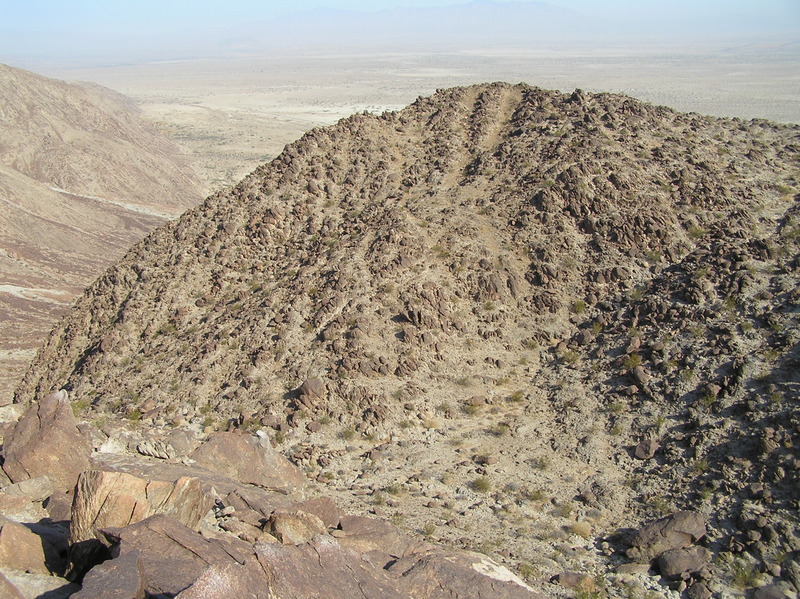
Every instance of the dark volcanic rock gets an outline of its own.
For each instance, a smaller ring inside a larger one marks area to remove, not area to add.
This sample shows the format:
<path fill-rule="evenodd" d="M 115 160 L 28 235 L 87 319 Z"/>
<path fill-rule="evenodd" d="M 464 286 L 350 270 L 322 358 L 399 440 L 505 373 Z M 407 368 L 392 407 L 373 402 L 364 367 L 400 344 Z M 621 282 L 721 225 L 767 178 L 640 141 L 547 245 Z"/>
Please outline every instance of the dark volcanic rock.
<path fill-rule="evenodd" d="M 691 511 L 682 511 L 646 525 L 634 534 L 631 539 L 631 548 L 627 553 L 630 558 L 642 561 L 648 561 L 669 550 L 688 547 L 706 535 L 706 517 L 699 513 Z"/>
<path fill-rule="evenodd" d="M 98 589 L 107 584 L 112 585 L 115 578 L 126 578 L 128 588 L 143 583 L 145 594 L 173 596 L 191 586 L 210 565 L 221 567 L 227 564 L 241 564 L 254 554 L 246 543 L 239 541 L 224 541 L 206 539 L 174 519 L 163 515 L 155 515 L 140 522 L 124 528 L 104 530 L 103 534 L 117 557 L 94 577 L 92 570 L 87 576 Z M 113 567 L 115 562 L 119 564 L 119 568 Z M 125 562 L 116 562 L 123 557 Z"/>
<path fill-rule="evenodd" d="M 658 565 L 660 573 L 666 578 L 676 580 L 689 577 L 690 575 L 700 571 L 709 563 L 711 556 L 711 552 L 704 547 L 695 546 L 672 549 L 664 552 L 658 558 Z"/>

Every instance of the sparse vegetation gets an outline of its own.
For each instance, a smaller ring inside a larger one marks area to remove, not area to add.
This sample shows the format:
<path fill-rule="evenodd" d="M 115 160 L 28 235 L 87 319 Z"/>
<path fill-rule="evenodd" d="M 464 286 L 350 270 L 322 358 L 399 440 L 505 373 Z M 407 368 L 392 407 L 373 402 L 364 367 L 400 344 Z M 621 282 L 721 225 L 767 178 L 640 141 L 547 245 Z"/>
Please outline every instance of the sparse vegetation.
<path fill-rule="evenodd" d="M 492 486 L 490 480 L 486 477 L 479 477 L 474 479 L 469 483 L 469 487 L 474 491 L 482 493 L 486 493 L 491 490 Z"/>

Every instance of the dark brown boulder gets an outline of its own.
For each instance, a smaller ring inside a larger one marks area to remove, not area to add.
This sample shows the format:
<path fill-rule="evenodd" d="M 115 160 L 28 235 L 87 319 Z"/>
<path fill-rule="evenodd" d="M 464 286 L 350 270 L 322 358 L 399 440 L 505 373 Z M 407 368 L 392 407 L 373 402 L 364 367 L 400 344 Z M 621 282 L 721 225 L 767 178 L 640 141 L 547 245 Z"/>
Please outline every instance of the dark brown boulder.
<path fill-rule="evenodd" d="M 203 572 L 191 586 L 177 595 L 175 599 L 274 599 L 263 571 L 257 562 L 248 562 L 248 564 L 229 563 L 222 565 L 211 565 Z"/>
<path fill-rule="evenodd" d="M 229 564 L 255 563 L 250 545 L 244 542 L 233 539 L 224 542 L 217 539 L 207 539 L 170 517 L 157 514 L 135 524 L 120 529 L 108 529 L 103 531 L 106 540 L 112 547 L 112 554 L 116 558 L 102 565 L 107 567 L 94 575 L 97 566 L 85 578 L 100 588 L 105 584 L 112 585 L 114 580 L 123 576 L 129 581 L 128 586 L 132 587 L 137 579 L 141 580 L 145 596 L 174 596 L 193 585 L 210 566 L 223 567 Z M 261 582 L 266 592 L 268 587 L 265 580 Z M 115 561 L 120 567 L 115 571 Z M 130 555 L 135 552 L 136 560 Z"/>
<path fill-rule="evenodd" d="M 255 546 L 259 561 L 267 572 L 273 597 L 297 599 L 314 599 L 324 596 L 332 599 L 358 597 L 369 599 L 408 599 L 409 593 L 398 591 L 398 581 L 380 566 L 372 564 L 356 552 L 346 548 L 329 536 L 320 536 L 305 545 L 289 546 L 276 544 Z"/>
<path fill-rule="evenodd" d="M 634 454 L 637 459 L 644 460 L 652 458 L 660 447 L 659 443 L 655 439 L 643 439 L 636 447 Z"/>
<path fill-rule="evenodd" d="M 83 580 L 81 590 L 72 596 L 73 599 L 94 599 L 141 598 L 145 597 L 146 584 L 140 564 L 140 551 L 132 550 L 114 559 L 106 561 L 96 566 L 86 574 Z"/>
<path fill-rule="evenodd" d="M 47 396 L 37 403 L 29 407 L 19 420 L 6 440 L 4 447 L 5 461 L 2 468 L 14 483 L 46 475 L 57 490 L 68 490 L 74 487 L 79 475 L 89 467 L 89 457 L 92 451 L 91 444 L 78 430 L 67 396 L 67 392 L 62 390 Z"/>
<path fill-rule="evenodd" d="M 643 562 L 647 562 L 669 550 L 689 546 L 706 535 L 706 517 L 702 514 L 692 511 L 681 511 L 651 523 L 643 527 L 635 533 L 630 540 L 631 548 L 627 553 L 628 557 Z"/>
<path fill-rule="evenodd" d="M 673 580 L 688 579 L 690 575 L 698 572 L 704 568 L 709 563 L 711 556 L 710 551 L 704 547 L 698 546 L 693 546 L 689 547 L 679 548 L 669 550 L 661 554 L 658 558 L 658 565 L 660 573 L 667 579 Z"/>

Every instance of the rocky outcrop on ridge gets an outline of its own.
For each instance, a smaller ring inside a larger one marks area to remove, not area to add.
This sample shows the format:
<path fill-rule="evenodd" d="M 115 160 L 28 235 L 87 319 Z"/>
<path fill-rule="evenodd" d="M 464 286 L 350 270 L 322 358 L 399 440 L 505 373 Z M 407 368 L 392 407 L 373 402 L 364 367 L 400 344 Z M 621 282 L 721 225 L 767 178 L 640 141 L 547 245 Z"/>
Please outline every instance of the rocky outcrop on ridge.
<path fill-rule="evenodd" d="M 152 234 L 90 288 L 48 340 L 15 396 L 22 406 L 65 386 L 81 419 L 103 421 L 101 444 L 121 442 L 168 460 L 173 443 L 196 443 L 219 430 L 254 432 L 269 441 L 347 511 L 388 517 L 405 529 L 450 545 L 485 552 L 555 596 L 600 592 L 615 596 L 694 596 L 771 585 L 787 591 L 795 585 L 800 537 L 796 522 L 798 455 L 798 169 L 800 130 L 796 127 L 682 114 L 617 95 L 550 92 L 522 85 L 495 84 L 441 91 L 397 113 L 352 116 L 331 127 L 312 131 L 242 182 Z M 679 511 L 703 513 L 708 532 L 669 556 L 629 557 L 626 531 Z"/>

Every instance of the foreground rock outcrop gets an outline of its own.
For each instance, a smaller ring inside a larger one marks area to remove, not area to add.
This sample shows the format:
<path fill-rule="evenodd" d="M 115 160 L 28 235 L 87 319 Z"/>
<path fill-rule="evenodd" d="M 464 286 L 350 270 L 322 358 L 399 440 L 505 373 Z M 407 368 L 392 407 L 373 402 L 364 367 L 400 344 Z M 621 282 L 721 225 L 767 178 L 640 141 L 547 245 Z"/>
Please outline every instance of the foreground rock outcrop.
<path fill-rule="evenodd" d="M 682 114 L 617 95 L 550 92 L 522 85 L 495 84 L 441 91 L 397 113 L 352 116 L 329 128 L 312 131 L 228 192 L 220 193 L 150 236 L 90 287 L 49 339 L 15 395 L 21 407 L 65 386 L 81 418 L 101 422 L 93 446 L 145 455 L 162 466 L 213 467 L 220 478 L 245 477 L 271 499 L 229 484 L 215 489 L 229 504 L 216 511 L 219 528 L 248 544 L 303 548 L 321 533 L 318 520 L 292 512 L 297 499 L 271 490 L 280 487 L 257 471 L 255 458 L 238 464 L 225 448 L 234 441 L 253 457 L 269 443 L 348 514 L 389 518 L 406 533 L 487 555 L 524 575 L 531 585 L 559 597 L 579 592 L 629 596 L 720 595 L 730 588 L 795 585 L 800 535 L 797 520 L 800 415 L 797 402 L 800 302 L 800 128 Z M 664 529 L 629 559 L 626 531 L 675 513 L 701 513 L 706 532 Z M 416 562 L 403 570 L 403 581 L 422 570 L 444 585 L 451 575 Z M 691 540 L 687 544 L 656 546 L 678 534 Z M 347 535 L 330 532 L 340 546 Z"/>
<path fill-rule="evenodd" d="M 62 390 L 44 397 L 33 409 L 27 411 L 14 426 L 12 434 L 5 439 L 3 449 L 3 470 L 12 482 L 17 483 L 30 479 L 46 476 L 56 489 L 65 491 L 73 488 L 81 472 L 88 468 L 91 447 L 85 435 L 78 430 L 66 392 Z"/>
<path fill-rule="evenodd" d="M 214 468 L 206 470 L 200 465 L 164 464 L 128 454 L 97 454 L 77 478 L 67 522 L 44 518 L 35 523 L 25 522 L 28 512 L 19 512 L 20 521 L 0 517 L 0 574 L 4 597 L 40 596 L 37 576 L 50 578 L 49 596 L 99 599 L 153 596 L 226 599 L 246 597 L 287 598 L 319 597 L 322 590 L 330 597 L 415 597 L 503 597 L 535 599 L 540 596 L 508 570 L 484 556 L 456 551 L 414 540 L 386 521 L 343 514 L 329 498 L 299 500 L 305 491 L 305 479 L 284 459 L 262 446 L 255 481 L 245 469 L 241 478 L 221 478 Z M 223 433 L 212 436 L 193 453 L 206 458 L 223 448 L 240 448 L 236 440 L 243 440 L 247 459 L 247 436 Z M 64 402 L 64 392 L 47 397 L 24 413 L 12 435 L 28 430 L 30 418 L 39 418 Z M 49 480 L 64 480 L 57 457 L 62 449 L 51 446 L 37 449 L 41 474 Z M 57 490 L 44 498 L 15 489 L 11 496 L 41 506 L 58 500 Z M 48 433 L 55 438 L 75 427 L 68 417 L 47 423 Z M 94 437 L 100 433 L 88 426 L 86 432 Z M 219 470 L 236 475 L 227 464 Z M 1 502 L 10 486 L 0 490 Z M 140 476 L 124 472 L 133 468 Z"/>

